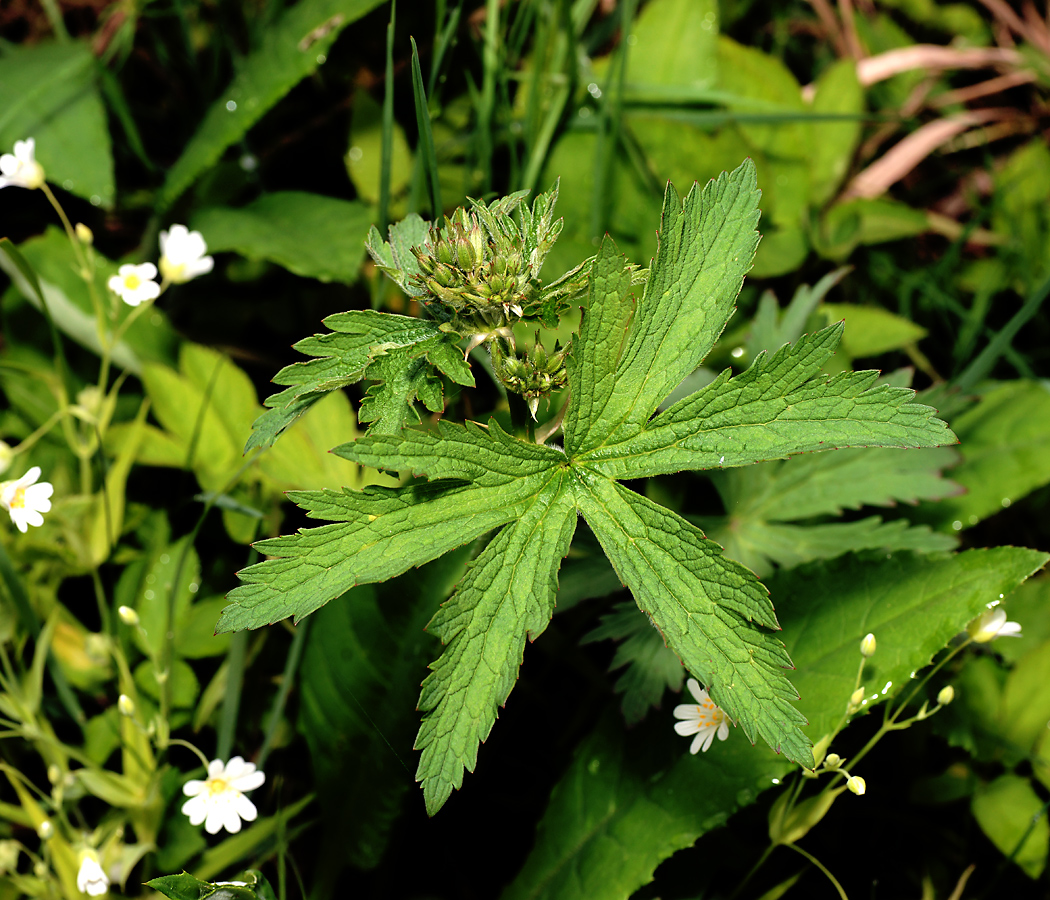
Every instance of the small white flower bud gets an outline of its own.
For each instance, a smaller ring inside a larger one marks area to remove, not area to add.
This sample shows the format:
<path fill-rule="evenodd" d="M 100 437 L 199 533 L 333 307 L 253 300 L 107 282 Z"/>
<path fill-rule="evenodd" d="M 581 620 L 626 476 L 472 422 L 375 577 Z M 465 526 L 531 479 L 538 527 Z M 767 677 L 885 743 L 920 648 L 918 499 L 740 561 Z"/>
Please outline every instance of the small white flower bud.
<path fill-rule="evenodd" d="M 850 698 L 849 705 L 850 711 L 856 711 L 861 708 L 862 705 L 865 698 L 865 690 L 863 686 L 856 689 L 852 694 Z"/>
<path fill-rule="evenodd" d="M 118 609 L 118 614 L 123 623 L 132 627 L 139 625 L 139 616 L 135 610 L 127 606 L 122 605 Z"/>
<path fill-rule="evenodd" d="M 121 694 L 118 699 L 118 708 L 120 713 L 124 716 L 129 718 L 134 716 L 135 712 L 135 704 L 131 697 L 125 694 Z"/>
<path fill-rule="evenodd" d="M 842 759 L 837 753 L 831 753 L 826 756 L 824 763 L 826 769 L 833 770 L 837 770 L 842 763 Z"/>
<path fill-rule="evenodd" d="M 866 782 L 861 776 L 852 776 L 847 780 L 846 787 L 852 792 L 857 795 L 863 795 L 866 791 Z"/>
<path fill-rule="evenodd" d="M 58 784 L 62 779 L 61 769 L 57 765 L 52 763 L 47 768 L 46 772 L 49 782 L 53 785 Z"/>
<path fill-rule="evenodd" d="M 0 441 L 0 475 L 9 468 L 14 456 L 13 450 L 6 442 Z"/>
<path fill-rule="evenodd" d="M 45 819 L 38 825 L 36 829 L 38 836 L 41 840 L 49 840 L 54 834 L 54 828 L 53 823 L 49 820 Z"/>
<path fill-rule="evenodd" d="M 873 656 L 876 651 L 876 640 L 874 634 L 868 633 L 862 640 L 860 646 L 860 653 L 866 658 Z"/>
<path fill-rule="evenodd" d="M 74 231 L 77 238 L 83 245 L 88 246 L 93 245 L 93 233 L 90 228 L 83 224 L 78 222 L 75 226 Z"/>
<path fill-rule="evenodd" d="M 955 694 L 953 686 L 949 685 L 941 689 L 937 696 L 937 703 L 942 706 L 945 706 L 951 703 L 954 699 Z"/>

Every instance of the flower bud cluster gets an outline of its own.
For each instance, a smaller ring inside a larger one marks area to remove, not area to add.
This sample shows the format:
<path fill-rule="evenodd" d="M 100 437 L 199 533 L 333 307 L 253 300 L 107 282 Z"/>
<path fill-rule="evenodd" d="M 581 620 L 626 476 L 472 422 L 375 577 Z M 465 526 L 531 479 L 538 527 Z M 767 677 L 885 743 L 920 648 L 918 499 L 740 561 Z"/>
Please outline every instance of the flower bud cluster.
<path fill-rule="evenodd" d="M 542 345 L 537 334 L 533 349 L 521 356 L 505 355 L 499 342 L 494 342 L 492 346 L 492 360 L 494 372 L 508 391 L 522 395 L 526 400 L 535 419 L 540 399 L 565 386 L 567 379 L 565 359 L 568 348 L 557 349 L 549 355 Z"/>
<path fill-rule="evenodd" d="M 444 227 L 431 226 L 427 240 L 412 250 L 420 271 L 413 279 L 431 298 L 444 306 L 455 316 L 461 316 L 494 327 L 512 323 L 523 316 L 522 304 L 528 302 L 538 282 L 538 272 L 525 257 L 522 242 L 516 238 L 516 225 L 510 220 L 515 236 L 510 235 L 506 227 L 487 227 L 476 211 L 471 213 L 461 208 L 445 221 Z"/>

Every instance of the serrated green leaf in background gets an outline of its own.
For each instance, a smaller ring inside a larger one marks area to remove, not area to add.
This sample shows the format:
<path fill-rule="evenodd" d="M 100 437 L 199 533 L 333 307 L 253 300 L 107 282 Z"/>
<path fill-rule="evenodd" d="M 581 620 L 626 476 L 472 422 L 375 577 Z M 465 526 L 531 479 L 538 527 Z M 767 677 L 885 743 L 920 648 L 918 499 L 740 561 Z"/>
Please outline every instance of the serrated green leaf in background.
<path fill-rule="evenodd" d="M 193 216 L 190 227 L 202 232 L 210 252 L 233 251 L 249 259 L 275 262 L 297 275 L 314 278 L 324 282 L 353 283 L 357 278 L 364 253 L 364 241 L 371 224 L 371 214 L 363 204 L 299 191 L 284 191 L 264 195 L 246 206 L 238 208 L 213 208 L 200 211 Z"/>
<path fill-rule="evenodd" d="M 299 726 L 309 746 L 324 823 L 320 863 L 316 875 L 321 885 L 333 886 L 346 864 L 369 870 L 379 864 L 405 795 L 413 782 L 410 768 L 413 738 L 418 726 L 414 707 L 419 684 L 437 650 L 438 642 L 423 629 L 463 573 L 468 551 L 461 550 L 381 586 L 360 586 L 341 602 L 320 609 L 309 635 L 300 672 L 301 693 Z M 347 766 L 347 759 L 370 760 L 368 766 Z"/>
<path fill-rule="evenodd" d="M 992 782 L 979 788 L 972 799 L 971 810 L 984 832 L 996 847 L 1006 856 L 1016 853 L 1014 860 L 1030 878 L 1037 879 L 1045 869 L 1050 848 L 1050 830 L 1042 799 L 1036 793 L 1027 779 L 1011 774 L 1004 774 Z M 1027 833 L 1027 838 L 1022 846 L 1021 841 Z"/>
<path fill-rule="evenodd" d="M 620 641 L 609 668 L 612 672 L 627 665 L 627 670 L 616 680 L 615 691 L 624 694 L 621 709 L 626 723 L 631 726 L 642 720 L 651 707 L 660 707 L 665 688 L 680 693 L 685 677 L 685 670 L 673 651 L 668 650 L 660 633 L 646 617 L 640 615 L 635 602 L 618 603 L 611 612 L 602 616 L 601 624 L 586 635 L 580 643 L 588 643 L 606 639 Z"/>
<path fill-rule="evenodd" d="M 899 502 L 915 504 L 920 500 L 935 500 L 961 492 L 959 486 L 941 477 L 940 470 L 957 458 L 953 450 L 939 447 L 920 454 L 894 449 L 842 450 L 830 456 L 804 455 L 788 460 L 711 473 L 726 509 L 726 516 L 697 519 L 696 523 L 726 548 L 727 554 L 752 568 L 760 577 L 771 572 L 773 563 L 788 568 L 811 560 L 833 558 L 846 552 L 877 548 L 928 551 L 953 549 L 956 543 L 947 535 L 932 533 L 927 526 L 912 527 L 905 519 L 884 523 L 879 516 L 853 522 L 813 521 L 795 525 L 784 524 L 820 516 L 839 516 L 844 509 L 858 509 L 865 505 L 892 506 Z"/>
<path fill-rule="evenodd" d="M 6 153 L 11 153 L 15 141 L 33 137 L 36 143 L 34 156 L 44 168 L 48 181 L 97 205 L 112 208 L 115 191 L 113 161 L 106 114 L 99 92 L 95 59 L 87 42 L 47 43 L 18 47 L 7 44 L 0 60 L 0 145 Z"/>
<path fill-rule="evenodd" d="M 618 725 L 607 721 L 579 750 L 573 764 L 552 793 L 550 804 L 539 826 L 536 843 L 517 878 L 502 895 L 505 900 L 623 900 L 650 881 L 659 862 L 725 822 L 728 815 L 782 778 L 792 767 L 764 747 L 747 745 L 736 730 L 706 753 L 691 757 L 668 714 L 662 722 L 649 721 L 625 736 Z M 1025 577 L 1045 563 L 1048 555 L 1029 550 L 1001 547 L 941 557 L 932 572 L 929 557 L 849 558 L 830 564 L 814 564 L 771 581 L 785 640 L 797 667 L 791 678 L 802 694 L 798 706 L 811 722 L 806 731 L 816 740 L 839 721 L 856 678 L 859 640 L 870 630 L 877 634 L 878 652 L 870 661 L 872 678 L 864 677 L 877 703 L 906 688 L 911 672 L 919 669 L 993 599 L 1014 589 Z M 886 679 L 894 681 L 884 696 L 881 691 Z"/>
<path fill-rule="evenodd" d="M 966 489 L 966 493 L 950 497 L 933 506 L 925 506 L 918 511 L 920 519 L 942 529 L 966 529 L 999 511 L 1050 481 L 1050 388 L 1045 381 L 1018 380 L 989 387 L 975 406 L 955 417 L 953 421 L 960 439 L 961 463 L 949 471 L 950 477 Z"/>
<path fill-rule="evenodd" d="M 167 209 L 207 169 L 217 162 L 226 148 L 241 139 L 264 114 L 297 84 L 322 64 L 326 53 L 344 28 L 378 6 L 382 0 L 304 0 L 285 11 L 264 33 L 260 46 L 243 61 L 231 84 L 212 104 L 199 128 L 171 169 L 157 199 L 158 208 Z"/>

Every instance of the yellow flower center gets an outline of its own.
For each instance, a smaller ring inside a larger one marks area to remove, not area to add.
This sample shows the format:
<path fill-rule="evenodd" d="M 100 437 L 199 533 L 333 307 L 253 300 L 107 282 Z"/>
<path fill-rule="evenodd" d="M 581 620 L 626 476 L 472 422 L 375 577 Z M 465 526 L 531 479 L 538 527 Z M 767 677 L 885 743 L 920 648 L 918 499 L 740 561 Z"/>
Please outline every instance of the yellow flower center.
<path fill-rule="evenodd" d="M 185 277 L 186 263 L 175 263 L 171 261 L 165 256 L 160 259 L 160 270 L 162 277 L 172 282 L 178 283 L 186 280 Z"/>
<path fill-rule="evenodd" d="M 25 508 L 25 499 L 26 487 L 18 487 L 15 491 L 12 499 L 10 503 L 10 509 Z"/>
<path fill-rule="evenodd" d="M 124 281 L 125 287 L 129 290 L 135 290 L 139 288 L 142 282 L 137 274 L 130 274 L 124 277 Z"/>
<path fill-rule="evenodd" d="M 223 794 L 232 789 L 231 788 L 229 781 L 223 778 L 216 777 L 206 779 L 205 788 L 210 797 Z"/>
<path fill-rule="evenodd" d="M 721 724 L 725 717 L 724 711 L 711 701 L 707 700 L 696 707 L 699 721 L 705 725 L 716 726 Z"/>

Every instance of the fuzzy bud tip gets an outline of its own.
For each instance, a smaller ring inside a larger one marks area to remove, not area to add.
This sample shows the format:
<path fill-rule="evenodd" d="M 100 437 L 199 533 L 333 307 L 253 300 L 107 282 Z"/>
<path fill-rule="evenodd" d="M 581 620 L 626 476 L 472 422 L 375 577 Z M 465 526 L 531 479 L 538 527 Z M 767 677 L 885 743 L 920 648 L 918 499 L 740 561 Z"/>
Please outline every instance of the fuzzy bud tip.
<path fill-rule="evenodd" d="M 871 632 L 862 639 L 860 646 L 860 652 L 865 658 L 869 658 L 875 654 L 877 645 L 875 637 Z"/>
<path fill-rule="evenodd" d="M 949 685 L 941 689 L 937 696 L 937 703 L 942 706 L 945 706 L 951 703 L 954 699 L 955 694 L 953 686 Z"/>
<path fill-rule="evenodd" d="M 866 790 L 866 782 L 861 776 L 851 776 L 847 781 L 846 786 L 850 791 L 859 796 L 865 794 Z"/>

